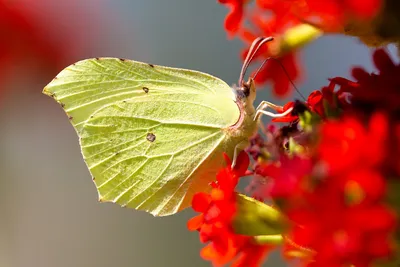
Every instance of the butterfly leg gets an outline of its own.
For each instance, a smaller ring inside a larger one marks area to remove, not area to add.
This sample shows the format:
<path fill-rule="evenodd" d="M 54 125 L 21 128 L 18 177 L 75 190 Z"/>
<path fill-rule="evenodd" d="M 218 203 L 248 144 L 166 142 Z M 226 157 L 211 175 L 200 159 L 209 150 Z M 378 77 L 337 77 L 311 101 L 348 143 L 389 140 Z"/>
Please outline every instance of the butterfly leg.
<path fill-rule="evenodd" d="M 265 109 L 269 107 L 270 107 L 275 110 L 277 110 L 281 108 L 283 108 L 279 106 L 267 101 L 261 101 L 261 102 L 256 109 L 257 110 L 261 109 Z"/>
<path fill-rule="evenodd" d="M 270 107 L 276 110 L 280 108 L 282 108 L 278 106 L 273 104 L 266 101 L 262 101 L 256 110 L 256 113 L 254 117 L 254 120 L 258 120 L 262 114 L 266 115 L 273 118 L 278 118 L 283 117 L 291 113 L 293 109 L 293 107 L 289 108 L 289 109 L 282 113 L 274 113 L 264 110 L 266 109 L 269 107 Z"/>
<path fill-rule="evenodd" d="M 249 142 L 248 140 L 244 140 L 240 142 L 235 146 L 234 153 L 232 161 L 231 168 L 234 168 L 236 164 L 237 158 L 240 152 L 246 148 L 249 144 Z"/>

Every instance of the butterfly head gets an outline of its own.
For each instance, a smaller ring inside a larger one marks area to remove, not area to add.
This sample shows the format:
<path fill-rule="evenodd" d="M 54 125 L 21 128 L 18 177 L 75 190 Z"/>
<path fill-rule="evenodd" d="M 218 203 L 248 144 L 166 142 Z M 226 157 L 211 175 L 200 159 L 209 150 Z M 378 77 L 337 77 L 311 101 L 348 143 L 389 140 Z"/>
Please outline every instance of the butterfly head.
<path fill-rule="evenodd" d="M 254 101 L 256 97 L 256 89 L 254 81 L 255 76 L 249 78 L 247 82 L 244 81 L 244 77 L 247 70 L 251 62 L 254 58 L 257 53 L 264 44 L 273 40 L 273 37 L 257 37 L 253 42 L 250 47 L 246 57 L 243 64 L 239 78 L 239 88 L 236 89 L 237 93 L 237 98 L 241 100 L 242 104 L 245 106 L 252 106 Z"/>
<path fill-rule="evenodd" d="M 244 106 L 253 106 L 253 102 L 255 101 L 256 97 L 256 88 L 255 84 L 254 79 L 250 77 L 247 82 L 242 82 L 242 84 L 236 90 L 237 94 L 236 92 L 237 100 L 240 101 L 243 105 Z"/>

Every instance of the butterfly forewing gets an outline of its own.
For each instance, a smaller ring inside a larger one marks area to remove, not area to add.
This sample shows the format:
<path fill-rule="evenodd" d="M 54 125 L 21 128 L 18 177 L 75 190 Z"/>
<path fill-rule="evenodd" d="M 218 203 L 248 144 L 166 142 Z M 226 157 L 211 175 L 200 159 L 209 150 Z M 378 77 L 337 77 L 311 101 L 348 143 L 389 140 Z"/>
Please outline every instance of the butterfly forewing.
<path fill-rule="evenodd" d="M 121 205 L 147 211 L 155 215 L 167 215 L 172 214 L 190 205 L 191 196 L 197 191 L 207 190 L 209 182 L 215 179 L 215 173 L 223 166 L 222 151 L 232 156 L 236 140 L 225 131 L 239 120 L 240 112 L 230 87 L 220 79 L 199 72 L 151 65 L 134 61 L 109 58 L 100 58 L 81 61 L 65 69 L 45 88 L 44 92 L 57 100 L 65 110 L 78 134 L 84 158 L 93 177 L 102 201 L 112 201 Z"/>

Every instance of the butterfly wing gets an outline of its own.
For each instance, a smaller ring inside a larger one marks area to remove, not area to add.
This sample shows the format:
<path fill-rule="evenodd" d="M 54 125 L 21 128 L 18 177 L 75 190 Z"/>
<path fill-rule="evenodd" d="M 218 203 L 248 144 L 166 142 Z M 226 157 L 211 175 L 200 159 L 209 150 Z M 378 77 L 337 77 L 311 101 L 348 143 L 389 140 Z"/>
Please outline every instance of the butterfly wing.
<path fill-rule="evenodd" d="M 229 134 L 227 129 L 238 121 L 240 114 L 239 108 L 234 101 L 234 95 L 230 87 L 218 78 L 199 72 L 151 65 L 135 61 L 110 58 L 100 58 L 80 61 L 66 68 L 44 89 L 44 93 L 52 97 L 59 102 L 69 117 L 79 136 L 83 156 L 98 190 L 100 200 L 114 202 L 124 206 L 146 211 L 156 215 L 167 215 L 172 214 L 190 205 L 191 197 L 195 192 L 208 190 L 208 182 L 213 180 L 218 169 L 223 166 L 222 151 L 232 156 L 237 140 Z"/>

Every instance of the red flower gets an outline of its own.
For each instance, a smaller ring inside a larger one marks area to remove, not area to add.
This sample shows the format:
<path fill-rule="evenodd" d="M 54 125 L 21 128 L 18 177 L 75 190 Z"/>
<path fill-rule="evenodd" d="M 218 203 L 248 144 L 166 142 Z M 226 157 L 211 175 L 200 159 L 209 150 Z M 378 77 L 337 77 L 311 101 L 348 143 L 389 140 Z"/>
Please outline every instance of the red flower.
<path fill-rule="evenodd" d="M 385 151 L 385 143 L 387 136 L 387 131 L 388 125 L 385 116 L 377 114 L 370 120 L 370 126 L 368 130 L 355 118 L 344 118 L 343 121 L 332 121 L 322 126 L 321 133 L 322 139 L 319 148 L 319 159 L 327 165 L 330 173 L 334 173 L 353 168 L 358 165 L 369 166 L 375 166 L 382 161 Z"/>
<path fill-rule="evenodd" d="M 232 227 L 232 223 L 236 210 L 236 194 L 234 191 L 240 177 L 244 175 L 249 164 L 249 158 L 245 152 L 241 152 L 237 160 L 237 165 L 232 170 L 230 160 L 226 158 L 228 166 L 217 174 L 217 182 L 213 184 L 213 188 L 210 194 L 204 193 L 198 193 L 194 195 L 192 202 L 193 209 L 201 214 L 189 220 L 188 225 L 189 230 L 198 230 L 200 233 L 200 239 L 202 243 L 209 242 L 207 246 L 202 249 L 201 255 L 204 259 L 209 260 L 215 265 L 218 266 L 231 262 L 232 266 L 241 267 L 255 267 L 259 265 L 266 255 L 268 247 L 255 244 L 252 237 L 235 234 Z"/>
<path fill-rule="evenodd" d="M 247 2 L 247 0 L 217 0 L 222 4 L 227 5 L 230 9 L 230 11 L 226 17 L 225 22 L 225 28 L 229 35 L 232 36 L 239 31 L 243 17 L 244 9 L 245 2 Z"/>
<path fill-rule="evenodd" d="M 341 26 L 348 22 L 348 20 L 355 19 L 370 19 L 376 15 L 377 15 L 382 4 L 382 0 L 330 0 L 326 1 L 312 0 L 308 0 L 304 1 L 293 1 L 301 4 L 297 4 L 295 11 L 299 12 L 299 16 L 308 21 L 313 16 L 317 17 L 320 21 L 319 24 L 323 27 L 333 28 L 335 26 Z M 307 2 L 305 7 L 303 2 Z"/>
<path fill-rule="evenodd" d="M 293 122 L 297 120 L 298 118 L 298 116 L 297 115 L 293 115 L 293 112 L 290 113 L 283 117 L 275 118 L 272 119 L 273 122 Z M 277 110 L 278 113 L 283 113 L 289 109 L 294 107 L 295 103 L 292 101 L 284 105 L 281 109 Z"/>
<path fill-rule="evenodd" d="M 315 185 L 303 191 L 303 198 L 286 211 L 288 215 L 299 226 L 294 228 L 290 238 L 299 245 L 313 249 L 316 253 L 314 259 L 320 265 L 328 262 L 335 266 L 341 266 L 346 263 L 351 263 L 357 266 L 366 266 L 374 260 L 389 257 L 392 252 L 391 238 L 396 225 L 395 218 L 392 212 L 385 204 L 384 200 L 386 183 L 379 170 L 383 158 L 387 124 L 384 116 L 378 114 L 371 118 L 370 125 L 367 129 L 357 120 L 353 118 L 345 118 L 341 121 L 327 121 L 320 130 L 321 139 L 316 156 L 317 161 L 313 171 L 309 175 L 311 181 L 306 184 Z M 372 245 L 379 240 L 380 246 Z"/>
<path fill-rule="evenodd" d="M 371 74 L 360 68 L 355 68 L 351 71 L 353 76 L 357 81 L 357 83 L 342 85 L 343 89 L 351 93 L 352 95 L 352 101 L 356 107 L 361 105 L 365 107 L 368 107 L 373 111 L 377 109 L 384 110 L 389 114 L 396 114 L 396 112 L 400 111 L 400 79 L 398 79 L 400 72 L 400 65 L 394 63 L 383 49 L 379 49 L 374 52 L 373 59 L 378 70 L 378 74 Z"/>
<path fill-rule="evenodd" d="M 342 112 L 342 110 L 351 106 L 349 98 L 351 97 L 351 93 L 348 91 L 351 91 L 353 87 L 357 89 L 360 85 L 359 84 L 340 77 L 337 77 L 330 79 L 330 84 L 320 90 L 315 90 L 309 95 L 307 101 L 303 104 L 308 110 L 318 115 L 321 119 L 326 119 L 330 117 L 336 118 L 340 116 Z M 299 117 L 297 115 L 295 102 L 291 101 L 286 104 L 281 109 L 275 110 L 279 113 L 282 113 L 289 109 L 289 108 L 294 107 L 294 111 L 287 115 L 283 117 L 275 118 L 272 119 L 273 122 L 293 122 L 297 121 Z M 335 91 L 335 87 L 338 85 L 342 86 L 339 90 Z"/>
<path fill-rule="evenodd" d="M 272 36 L 277 37 L 284 34 L 286 30 L 300 24 L 307 22 L 318 26 L 326 31 L 338 31 L 342 32 L 345 25 L 356 20 L 370 20 L 378 14 L 382 4 L 382 0 L 330 0 L 326 1 L 314 0 L 290 0 L 286 1 L 272 0 L 257 0 L 254 9 L 249 12 L 246 12 L 250 7 L 245 4 L 251 1 L 243 0 L 217 0 L 221 3 L 230 6 L 231 10 L 227 16 L 225 22 L 225 28 L 230 37 L 238 33 L 242 40 L 250 44 L 257 36 Z M 290 91 L 290 79 L 296 81 L 300 76 L 300 70 L 298 66 L 295 51 L 289 51 L 284 46 L 280 47 L 279 37 L 275 42 L 274 49 L 268 48 L 261 49 L 255 58 L 262 59 L 266 59 L 272 57 L 278 57 L 287 72 L 287 74 L 278 66 L 273 61 L 267 62 L 261 70 L 256 78 L 256 83 L 261 84 L 271 80 L 274 89 L 274 93 L 278 96 L 286 96 Z M 251 28 L 245 27 L 243 21 L 249 22 Z"/>
<path fill-rule="evenodd" d="M 385 204 L 386 182 L 381 172 L 381 168 L 386 151 L 385 146 L 389 126 L 386 115 L 376 114 L 369 120 L 369 126 L 365 127 L 357 118 L 344 116 L 339 120 L 327 120 L 321 125 L 320 129 L 316 128 L 315 136 L 320 136 L 319 142 L 308 144 L 312 158 L 307 158 L 303 152 L 303 157 L 282 155 L 278 162 L 258 165 L 255 173 L 269 179 L 264 187 L 258 188 L 263 190 L 260 198 L 264 199 L 270 197 L 294 223 L 294 227 L 288 232 L 288 246 L 293 250 L 301 251 L 307 266 L 343 266 L 350 263 L 356 266 L 367 266 L 377 259 L 388 258 L 394 250 L 391 241 L 396 225 L 396 219 L 391 209 Z"/>
<path fill-rule="evenodd" d="M 257 0 L 257 4 L 261 7 L 268 10 L 277 10 L 279 14 L 286 14 L 286 16 L 291 16 L 319 25 L 324 29 L 333 30 L 341 29 L 347 22 L 356 19 L 371 19 L 378 13 L 382 4 L 382 0 L 329 0 L 325 1 L 315 0 L 292 0 L 286 1 L 272 0 Z"/>
<path fill-rule="evenodd" d="M 312 167 L 310 159 L 297 157 L 290 158 L 285 155 L 282 155 L 279 161 L 273 163 L 261 164 L 255 171 L 255 173 L 264 177 L 270 177 L 271 179 L 269 186 L 265 188 L 267 190 L 263 192 L 264 196 L 268 195 L 276 200 L 281 199 L 295 199 L 299 194 L 303 194 L 306 176 L 311 172 L 311 167 Z"/>
<path fill-rule="evenodd" d="M 330 117 L 338 117 L 341 113 L 343 108 L 349 105 L 349 94 L 344 91 L 345 90 L 340 89 L 336 91 L 335 90 L 336 85 L 345 81 L 347 82 L 347 80 L 343 78 L 339 77 L 331 78 L 329 85 L 324 87 L 319 91 L 315 91 L 310 94 L 307 100 L 307 105 L 311 111 L 316 113 L 323 119 Z"/>
<path fill-rule="evenodd" d="M 294 82 L 300 78 L 300 71 L 297 65 L 297 58 L 294 51 L 288 52 L 278 57 L 276 55 L 269 47 L 277 44 L 270 43 L 264 46 L 255 56 L 254 60 L 264 60 L 275 56 L 281 62 L 277 62 L 272 59 L 265 63 L 255 78 L 256 84 L 263 84 L 267 82 L 271 82 L 273 86 L 273 92 L 278 96 L 285 96 L 289 94 L 291 85 L 290 80 Z M 249 19 L 254 29 L 247 28 L 242 30 L 241 38 L 249 44 L 258 36 L 277 36 L 284 33 L 284 32 L 292 22 L 291 17 L 283 16 L 278 16 L 281 9 L 275 10 L 271 10 L 276 14 L 274 17 L 266 16 L 264 11 L 257 9 Z M 243 55 L 247 54 L 247 49 L 243 54 Z M 279 5 L 274 5 L 274 7 L 279 7 Z M 274 41 L 275 43 L 280 41 Z"/>
<path fill-rule="evenodd" d="M 221 3 L 231 6 L 231 11 L 227 16 L 225 22 L 225 28 L 230 37 L 237 33 L 246 42 L 250 45 L 257 36 L 277 36 L 283 33 L 289 26 L 293 26 L 298 22 L 297 18 L 291 15 L 285 10 L 293 4 L 283 3 L 280 1 L 257 1 L 256 5 L 256 9 L 250 12 L 246 13 L 248 0 L 217 0 Z M 278 63 L 271 61 L 266 63 L 259 73 L 256 78 L 256 83 L 261 84 L 271 80 L 273 85 L 275 94 L 279 96 L 283 96 L 289 93 L 290 84 L 289 79 L 296 80 L 299 76 L 299 71 L 296 62 L 295 55 L 291 52 L 280 55 L 281 67 Z M 257 53 L 255 59 L 265 59 L 277 55 L 265 47 Z M 252 25 L 252 29 L 242 27 L 244 19 Z M 265 9 L 269 9 L 273 12 L 273 16 L 268 15 Z M 286 73 L 282 69 L 283 66 L 286 70 L 290 78 L 288 78 Z M 245 55 L 248 54 L 246 50 Z"/>
<path fill-rule="evenodd" d="M 280 63 L 281 62 L 282 66 L 273 61 L 267 62 L 258 74 L 255 80 L 257 83 L 262 84 L 268 81 L 271 81 L 274 91 L 277 96 L 286 96 L 290 91 L 291 86 L 290 80 L 294 81 L 298 80 L 300 76 L 299 71 L 298 65 L 295 52 L 291 52 L 279 58 Z M 271 54 L 265 54 L 263 58 L 268 58 Z M 282 69 L 283 65 L 287 73 Z"/>
<path fill-rule="evenodd" d="M 400 69 L 400 64 L 395 64 L 383 49 L 379 49 L 374 52 L 373 59 L 378 70 L 377 74 L 373 73 L 371 74 L 360 68 L 354 68 L 352 72 L 353 77 L 358 81 L 354 82 L 341 78 L 332 79 L 333 83 L 340 86 L 339 91 L 350 95 L 350 99 L 351 105 L 346 105 L 345 112 L 351 112 L 355 114 L 363 120 L 368 119 L 377 111 L 383 112 L 389 121 L 387 122 L 388 126 L 380 129 L 386 129 L 388 134 L 387 138 L 387 142 L 383 144 L 386 148 L 385 161 L 386 173 L 395 173 L 400 176 L 400 137 L 397 130 L 400 124 Z M 372 145 L 370 141 L 367 144 Z"/>

